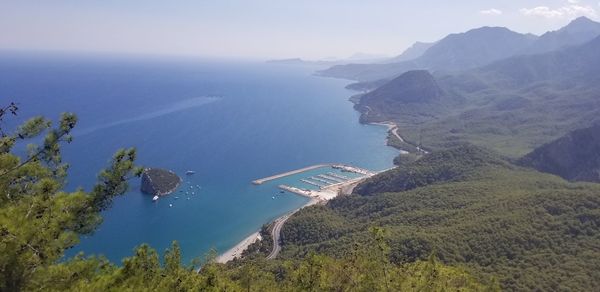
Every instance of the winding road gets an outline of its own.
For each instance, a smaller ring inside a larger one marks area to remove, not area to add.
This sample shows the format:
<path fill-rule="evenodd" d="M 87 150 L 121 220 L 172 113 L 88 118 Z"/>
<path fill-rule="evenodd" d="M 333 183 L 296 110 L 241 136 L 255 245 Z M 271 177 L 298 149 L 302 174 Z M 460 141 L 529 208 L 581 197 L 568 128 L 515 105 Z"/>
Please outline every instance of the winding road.
<path fill-rule="evenodd" d="M 271 233 L 273 241 L 273 248 L 271 252 L 267 257 L 268 261 L 269 260 L 276 258 L 281 249 L 280 240 L 280 236 L 281 230 L 286 221 L 288 220 L 290 216 L 294 214 L 295 212 L 288 214 L 277 219 L 274 223 L 273 229 L 272 229 Z"/>
<path fill-rule="evenodd" d="M 278 254 L 281 250 L 280 238 L 281 230 L 286 221 L 293 215 L 300 210 L 305 207 L 312 206 L 322 201 L 315 199 L 311 199 L 306 205 L 278 218 L 274 221 L 273 226 L 271 233 L 273 241 L 273 248 L 271 252 L 267 257 L 268 261 L 269 260 L 276 258 Z"/>

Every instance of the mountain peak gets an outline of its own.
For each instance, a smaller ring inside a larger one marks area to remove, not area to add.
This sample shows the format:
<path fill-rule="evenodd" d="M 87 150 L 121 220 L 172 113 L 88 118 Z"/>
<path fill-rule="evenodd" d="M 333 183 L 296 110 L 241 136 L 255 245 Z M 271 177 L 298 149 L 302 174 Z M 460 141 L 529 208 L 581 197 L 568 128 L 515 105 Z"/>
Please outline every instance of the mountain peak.
<path fill-rule="evenodd" d="M 541 36 L 526 52 L 532 54 L 543 53 L 583 44 L 592 40 L 600 35 L 600 23 L 594 21 L 586 17 L 582 16 L 573 20 L 567 25 L 556 31 L 550 31 Z"/>
<path fill-rule="evenodd" d="M 509 29 L 505 27 L 489 26 L 481 26 L 483 27 L 474 28 L 462 33 L 452 34 L 450 36 L 462 35 L 466 36 L 473 35 L 487 35 L 497 33 L 512 33 L 516 34 L 518 33 L 512 31 Z"/>
<path fill-rule="evenodd" d="M 581 16 L 575 19 L 570 22 L 571 24 L 580 23 L 597 23 L 585 16 Z"/>
<path fill-rule="evenodd" d="M 600 30 L 600 23 L 594 21 L 584 16 L 577 18 L 573 20 L 566 26 L 560 29 L 559 31 L 565 31 L 573 33 L 574 32 L 578 32 L 596 30 Z"/>
<path fill-rule="evenodd" d="M 427 70 L 413 70 L 405 73 L 399 76 L 373 91 L 363 96 L 361 100 L 361 104 L 368 105 L 373 108 L 386 103 L 429 103 L 437 100 L 444 95 L 443 91 L 438 85 L 434 77 Z"/>

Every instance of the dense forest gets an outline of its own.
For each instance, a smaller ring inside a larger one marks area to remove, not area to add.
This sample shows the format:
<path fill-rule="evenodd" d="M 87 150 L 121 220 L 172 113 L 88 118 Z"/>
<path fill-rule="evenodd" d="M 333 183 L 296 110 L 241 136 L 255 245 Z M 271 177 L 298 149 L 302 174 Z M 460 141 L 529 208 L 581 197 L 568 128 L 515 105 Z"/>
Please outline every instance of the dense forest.
<path fill-rule="evenodd" d="M 577 181 L 600 182 L 600 123 L 591 127 L 577 130 L 570 132 L 566 135 L 556 140 L 541 146 L 525 156 L 519 159 L 518 163 L 522 165 L 531 167 L 543 172 L 555 174 L 572 181 Z"/>
<path fill-rule="evenodd" d="M 433 253 L 445 264 L 465 266 L 475 273 L 480 282 L 495 276 L 503 289 L 523 291 L 534 290 L 557 291 L 561 290 L 593 291 L 600 283 L 600 184 L 570 183 L 558 177 L 515 166 L 498 154 L 473 146 L 466 145 L 431 154 L 397 169 L 376 176 L 357 186 L 354 195 L 334 199 L 327 205 L 302 210 L 289 220 L 283 228 L 283 256 L 287 258 L 300 258 L 312 252 L 323 253 L 338 257 L 346 257 L 354 245 L 368 245 L 370 227 L 384 227 L 389 232 L 390 260 L 398 264 L 423 260 Z"/>
<path fill-rule="evenodd" d="M 98 182 L 90 193 L 81 190 L 71 193 L 63 191 L 69 165 L 61 159 L 61 144 L 72 142 L 71 133 L 77 122 L 75 114 L 65 113 L 54 128 L 51 121 L 41 117 L 32 118 L 13 132 L 0 128 L 0 287 L 0 291 L 395 291 L 404 290 L 427 291 L 498 291 L 499 287 L 492 277 L 482 282 L 471 275 L 471 271 L 459 265 L 451 266 L 441 264 L 433 253 L 422 260 L 404 263 L 392 263 L 385 229 L 371 227 L 368 245 L 355 247 L 347 257 L 331 257 L 313 252 L 300 258 L 269 261 L 256 256 L 232 262 L 227 265 L 216 263 L 214 253 L 207 255 L 206 259 L 182 266 L 179 246 L 174 242 L 161 259 L 157 251 L 146 245 L 135 248 L 133 256 L 123 259 L 121 267 L 101 257 L 78 255 L 73 258 L 63 259 L 65 250 L 77 244 L 80 236 L 92 233 L 102 221 L 101 212 L 111 207 L 112 199 L 127 192 L 128 180 L 140 175 L 142 169 L 135 165 L 136 151 L 132 149 L 117 151 L 107 168 L 98 174 Z M 18 112 L 17 106 L 13 104 L 0 109 L 0 123 Z M 39 140 L 43 140 L 41 145 L 29 144 L 27 154 L 23 157 L 14 154 L 20 143 Z"/>

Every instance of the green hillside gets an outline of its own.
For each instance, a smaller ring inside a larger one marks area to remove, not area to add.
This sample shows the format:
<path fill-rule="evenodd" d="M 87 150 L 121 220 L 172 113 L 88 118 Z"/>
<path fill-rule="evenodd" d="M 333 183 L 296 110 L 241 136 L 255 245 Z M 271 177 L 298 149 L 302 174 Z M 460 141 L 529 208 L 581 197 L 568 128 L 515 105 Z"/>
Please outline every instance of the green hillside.
<path fill-rule="evenodd" d="M 390 258 L 395 264 L 425 259 L 434 252 L 445 264 L 466 266 L 483 279 L 496 276 L 503 288 L 509 290 L 566 290 L 591 291 L 600 284 L 600 185 L 569 183 L 558 177 L 515 166 L 493 153 L 469 145 L 431 154 L 403 169 L 394 170 L 374 177 L 357 188 L 357 194 L 336 199 L 327 205 L 303 210 L 289 220 L 283 230 L 284 256 L 291 258 L 302 257 L 312 250 L 345 258 L 354 245 L 368 244 L 369 229 L 374 226 L 382 227 L 389 231 Z"/>
<path fill-rule="evenodd" d="M 596 125 L 591 127 L 576 130 L 556 140 L 537 148 L 519 160 L 519 164 L 537 169 L 537 170 L 558 175 L 568 180 L 579 181 L 600 182 L 600 125 Z"/>

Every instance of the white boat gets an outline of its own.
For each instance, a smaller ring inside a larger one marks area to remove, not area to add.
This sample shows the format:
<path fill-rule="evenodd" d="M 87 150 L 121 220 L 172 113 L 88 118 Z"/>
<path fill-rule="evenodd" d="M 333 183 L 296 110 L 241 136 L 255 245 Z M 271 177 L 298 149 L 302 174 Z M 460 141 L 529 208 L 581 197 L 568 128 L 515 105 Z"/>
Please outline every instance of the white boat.
<path fill-rule="evenodd" d="M 187 172 L 186 170 L 186 175 L 191 175 L 195 174 L 195 171 L 189 170 Z"/>
<path fill-rule="evenodd" d="M 159 196 L 157 195 L 155 195 L 152 200 L 155 201 L 157 201 L 159 198 Z"/>

